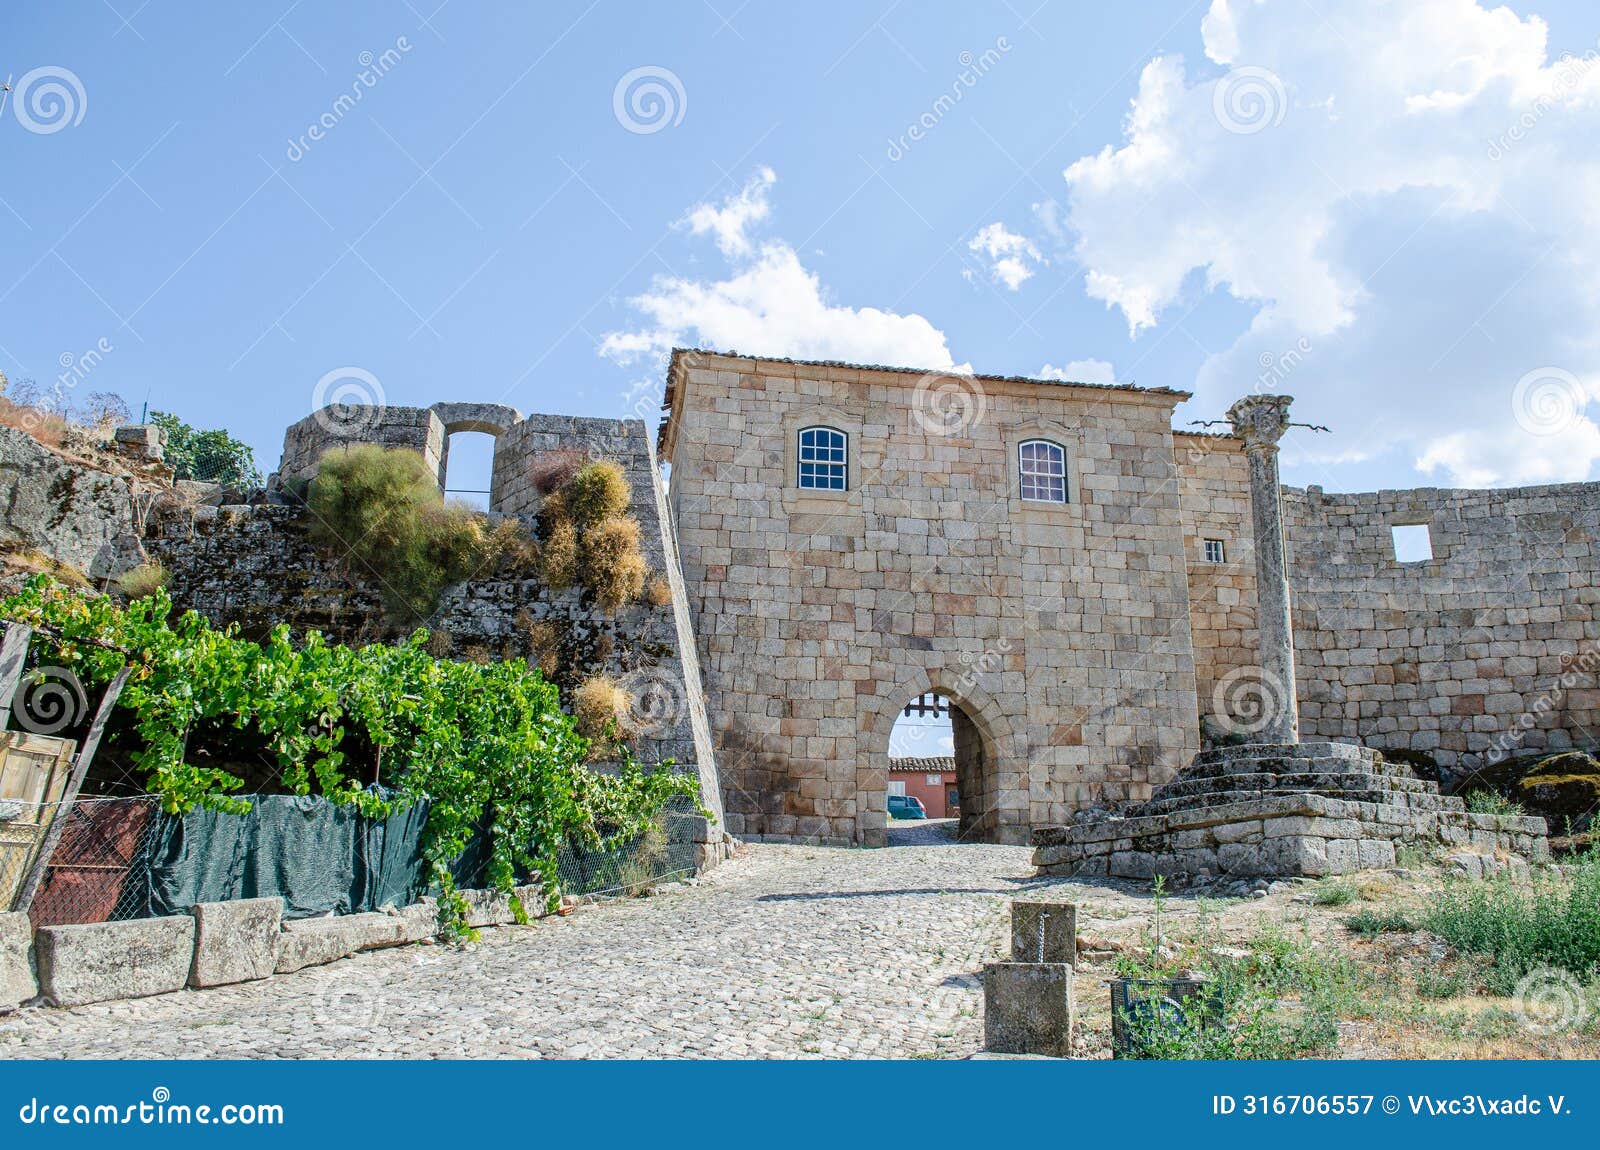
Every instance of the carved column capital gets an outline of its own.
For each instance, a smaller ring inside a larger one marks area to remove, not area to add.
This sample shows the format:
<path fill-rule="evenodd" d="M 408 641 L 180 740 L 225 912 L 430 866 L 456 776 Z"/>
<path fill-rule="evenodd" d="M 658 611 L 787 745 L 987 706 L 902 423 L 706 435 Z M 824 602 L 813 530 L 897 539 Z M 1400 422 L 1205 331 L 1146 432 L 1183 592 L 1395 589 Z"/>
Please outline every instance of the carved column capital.
<path fill-rule="evenodd" d="M 1244 397 L 1234 403 L 1226 413 L 1235 435 L 1243 440 L 1247 449 L 1274 449 L 1289 426 L 1288 412 L 1292 396 L 1272 394 L 1258 394 Z"/>

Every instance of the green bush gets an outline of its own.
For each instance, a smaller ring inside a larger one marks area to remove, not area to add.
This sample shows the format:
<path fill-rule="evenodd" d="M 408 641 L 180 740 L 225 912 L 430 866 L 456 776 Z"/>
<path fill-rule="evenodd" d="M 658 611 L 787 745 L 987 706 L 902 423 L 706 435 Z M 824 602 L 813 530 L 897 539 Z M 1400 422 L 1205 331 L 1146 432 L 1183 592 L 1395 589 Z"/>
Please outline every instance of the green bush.
<path fill-rule="evenodd" d="M 1569 877 L 1545 877 L 1521 886 L 1506 877 L 1486 882 L 1452 882 L 1436 897 L 1422 924 L 1460 952 L 1491 956 L 1490 989 L 1509 995 L 1523 975 L 1538 967 L 1549 966 L 1567 970 L 1583 981 L 1600 974 L 1600 852 L 1591 851 L 1576 862 Z"/>
<path fill-rule="evenodd" d="M 1311 895 L 1311 900 L 1314 905 L 1332 907 L 1348 905 L 1358 899 L 1358 892 L 1354 885 L 1347 881 L 1335 879 L 1325 879 L 1316 886 Z"/>
<path fill-rule="evenodd" d="M 1371 989 L 1353 962 L 1320 954 L 1307 939 L 1295 939 L 1273 927 L 1249 941 L 1243 958 L 1203 958 L 1196 971 L 1209 981 L 1204 992 L 1210 1003 L 1198 1002 L 1176 1014 L 1129 1017 L 1125 1028 L 1139 1057 L 1188 1060 L 1281 1059 L 1324 1055 L 1336 1049 L 1340 1014 L 1360 1013 Z M 1141 972 L 1124 969 L 1118 973 L 1137 976 Z"/>
<path fill-rule="evenodd" d="M 167 436 L 164 459 L 174 469 L 174 479 L 212 482 L 232 487 L 255 488 L 261 486 L 262 478 L 253 458 L 253 451 L 247 444 L 235 439 L 225 430 L 197 430 L 171 413 L 155 411 L 149 417 L 151 423 L 164 429 Z"/>
<path fill-rule="evenodd" d="M 1417 929 L 1416 925 L 1404 912 L 1394 909 L 1382 910 L 1362 909 L 1344 920 L 1344 924 L 1349 931 L 1360 935 L 1371 937 L 1383 933 L 1408 933 Z"/>
<path fill-rule="evenodd" d="M 557 688 L 520 662 L 467 663 L 439 660 L 427 654 L 428 632 L 419 630 L 405 644 L 356 648 L 328 644 L 315 631 L 295 646 L 281 625 L 260 645 L 216 629 L 193 611 L 172 620 L 172 603 L 163 588 L 124 607 L 36 575 L 14 596 L 0 601 L 0 617 L 34 626 L 52 661 L 94 687 L 108 682 L 126 660 L 136 667 L 118 702 L 132 716 L 136 763 L 167 811 L 178 814 L 198 806 L 242 814 L 244 779 L 213 763 L 243 760 L 239 748 L 275 757 L 287 793 L 320 795 L 378 818 L 423 795 L 431 800 L 423 848 L 454 925 L 466 930 L 449 868 L 475 836 L 487 831 L 489 885 L 508 892 L 523 875 L 539 877 L 553 902 L 559 898 L 557 858 L 564 844 L 605 850 L 646 833 L 671 798 L 697 794 L 695 780 L 665 770 L 646 772 L 624 753 L 621 770 L 601 775 L 584 767 L 589 746 L 560 708 Z M 188 753 L 191 735 L 200 727 L 239 743 L 198 761 Z M 399 796 L 387 801 L 368 787 L 375 782 L 395 788 Z"/>
<path fill-rule="evenodd" d="M 388 611 L 402 626 L 412 626 L 432 616 L 442 590 L 489 566 L 505 543 L 504 534 L 486 532 L 483 517 L 468 507 L 445 503 L 433 473 L 418 452 L 361 444 L 324 455 L 306 496 L 313 540 L 341 561 L 352 574 L 374 581 Z"/>

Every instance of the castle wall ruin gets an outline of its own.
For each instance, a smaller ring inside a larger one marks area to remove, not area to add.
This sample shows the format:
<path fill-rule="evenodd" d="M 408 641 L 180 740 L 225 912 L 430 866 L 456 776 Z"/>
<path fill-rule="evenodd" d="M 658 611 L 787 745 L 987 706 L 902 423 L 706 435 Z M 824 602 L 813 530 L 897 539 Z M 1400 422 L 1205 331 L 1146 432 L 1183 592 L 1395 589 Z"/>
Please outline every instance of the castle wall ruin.
<path fill-rule="evenodd" d="M 1299 706 L 1303 738 L 1362 742 L 1451 776 L 1514 754 L 1592 745 L 1600 738 L 1600 590 L 1600 483 L 1487 490 L 1425 489 L 1332 495 L 1316 487 L 1282 489 L 1289 577 L 1293 601 Z M 1191 559 L 1189 590 L 1200 713 L 1215 716 L 1254 685 L 1254 574 L 1250 559 L 1249 492 L 1240 445 L 1230 437 L 1179 435 L 1173 437 L 1185 518 L 1185 552 Z M 1405 563 L 1396 558 L 1392 527 L 1427 525 L 1433 559 Z M 1226 562 L 1206 563 L 1203 539 L 1225 540 Z"/>

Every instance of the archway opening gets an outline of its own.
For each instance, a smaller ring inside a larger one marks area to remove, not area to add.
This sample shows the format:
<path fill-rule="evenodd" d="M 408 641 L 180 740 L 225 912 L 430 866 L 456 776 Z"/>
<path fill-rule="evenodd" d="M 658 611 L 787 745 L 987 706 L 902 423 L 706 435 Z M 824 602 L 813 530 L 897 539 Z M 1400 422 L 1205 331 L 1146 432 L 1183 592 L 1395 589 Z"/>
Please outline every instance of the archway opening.
<path fill-rule="evenodd" d="M 493 464 L 497 437 L 491 433 L 464 430 L 450 432 L 447 437 L 442 472 L 444 492 L 447 499 L 463 503 L 481 510 L 489 510 L 493 473 Z"/>
<path fill-rule="evenodd" d="M 899 712 L 889 737 L 886 793 L 888 845 L 931 845 L 941 841 L 958 842 L 993 841 L 997 825 L 997 794 L 982 733 L 960 704 L 935 692 L 927 692 L 911 698 Z"/>

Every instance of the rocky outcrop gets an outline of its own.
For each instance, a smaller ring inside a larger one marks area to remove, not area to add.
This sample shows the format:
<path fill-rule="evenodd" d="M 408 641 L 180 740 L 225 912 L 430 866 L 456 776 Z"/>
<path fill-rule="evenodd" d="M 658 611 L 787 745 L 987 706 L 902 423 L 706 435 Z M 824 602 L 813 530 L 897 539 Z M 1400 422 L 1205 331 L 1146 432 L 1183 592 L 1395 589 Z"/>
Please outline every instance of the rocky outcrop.
<path fill-rule="evenodd" d="M 144 562 L 139 529 L 141 492 L 131 475 L 120 475 L 56 454 L 20 430 L 0 427 L 0 548 L 14 552 L 32 552 L 75 569 L 94 579 L 109 578 Z"/>

